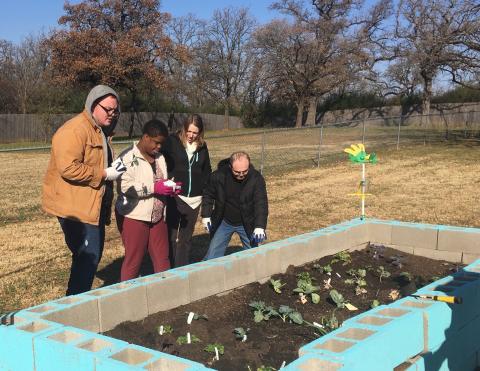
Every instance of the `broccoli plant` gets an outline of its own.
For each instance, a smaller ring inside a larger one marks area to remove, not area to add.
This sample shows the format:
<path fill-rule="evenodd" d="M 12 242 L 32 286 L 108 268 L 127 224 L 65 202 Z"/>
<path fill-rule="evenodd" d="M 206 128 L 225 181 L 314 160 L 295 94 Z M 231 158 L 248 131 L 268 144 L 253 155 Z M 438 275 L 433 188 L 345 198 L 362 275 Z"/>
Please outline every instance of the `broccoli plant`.
<path fill-rule="evenodd" d="M 350 264 L 352 261 L 351 255 L 350 254 L 346 249 L 335 254 L 332 259 L 330 263 L 330 264 L 334 264 L 341 261 L 343 266 Z"/>
<path fill-rule="evenodd" d="M 280 305 L 278 312 L 284 323 L 287 319 L 291 322 L 302 325 L 304 321 L 301 314 L 288 306 L 284 305 Z"/>
<path fill-rule="evenodd" d="M 254 312 L 254 320 L 257 324 L 258 323 L 264 320 L 267 321 L 272 317 L 275 316 L 279 316 L 279 314 L 274 308 L 270 306 L 266 306 L 264 302 L 262 301 L 253 301 L 249 303 L 249 306 L 253 308 Z"/>
<path fill-rule="evenodd" d="M 188 336 L 186 335 L 184 336 L 179 336 L 176 341 L 178 345 L 188 344 Z M 191 343 L 201 342 L 201 341 L 196 335 L 192 334 L 190 336 Z"/>
<path fill-rule="evenodd" d="M 391 276 L 391 273 L 386 270 L 385 269 L 383 266 L 379 266 L 376 271 L 379 278 L 379 281 L 382 282 L 382 278 L 387 278 Z"/>
<path fill-rule="evenodd" d="M 316 327 L 320 333 L 321 335 L 325 335 L 339 327 L 339 322 L 335 315 L 335 309 L 328 318 L 323 316 L 321 317 L 320 322 Z"/>
<path fill-rule="evenodd" d="M 235 338 L 244 342 L 247 340 L 247 335 L 250 330 L 250 328 L 245 329 L 241 327 L 240 327 L 233 329 L 233 332 L 235 336 Z"/>
<path fill-rule="evenodd" d="M 337 308 L 344 308 L 346 303 L 346 302 L 342 294 L 341 294 L 336 290 L 331 290 L 329 293 L 330 297 L 332 300 L 337 306 Z"/>
<path fill-rule="evenodd" d="M 286 283 L 282 283 L 281 280 L 278 280 L 270 279 L 270 283 L 272 287 L 276 293 L 280 294 L 282 293 L 281 288 L 286 285 L 284 284 Z"/>
<path fill-rule="evenodd" d="M 219 343 L 211 343 L 213 344 L 208 344 L 203 350 L 209 353 L 214 353 L 215 355 L 215 348 L 216 348 L 219 354 L 222 355 L 224 354 L 224 345 L 223 345 Z"/>
<path fill-rule="evenodd" d="M 366 275 L 366 269 L 354 269 L 352 268 L 346 272 L 346 273 L 353 278 L 349 279 L 346 279 L 344 283 L 349 285 L 354 284 L 358 287 L 363 287 L 367 286 L 367 283 L 365 279 Z"/>
<path fill-rule="evenodd" d="M 297 287 L 293 291 L 300 294 L 300 296 L 305 295 L 310 295 L 313 303 L 316 304 L 320 302 L 320 296 L 316 292 L 321 288 L 318 286 L 314 286 L 313 283 L 314 278 L 312 278 L 308 272 L 303 272 L 297 275 L 298 280 L 297 281 Z"/>
<path fill-rule="evenodd" d="M 173 329 L 172 326 L 168 325 L 161 325 L 157 327 L 157 331 L 159 334 L 160 335 L 170 334 L 173 333 Z"/>

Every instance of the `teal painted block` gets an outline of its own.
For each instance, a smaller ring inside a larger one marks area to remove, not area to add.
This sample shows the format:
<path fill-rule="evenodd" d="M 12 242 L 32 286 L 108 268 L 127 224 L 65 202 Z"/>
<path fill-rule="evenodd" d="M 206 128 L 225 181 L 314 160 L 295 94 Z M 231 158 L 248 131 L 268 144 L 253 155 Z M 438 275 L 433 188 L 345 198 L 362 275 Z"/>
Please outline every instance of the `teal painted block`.
<path fill-rule="evenodd" d="M 280 370 L 285 371 L 310 371 L 314 370 L 323 371 L 348 371 L 348 369 L 343 366 L 343 364 L 336 359 L 325 355 L 311 354 L 307 354 L 297 359 Z"/>
<path fill-rule="evenodd" d="M 156 358 L 149 362 L 144 365 L 142 369 L 152 371 L 161 371 L 165 370 L 172 371 L 203 371 L 214 370 L 206 367 L 203 364 L 186 359 L 185 359 L 168 354 L 157 352 L 159 354 Z"/>
<path fill-rule="evenodd" d="M 17 325 L 5 326 L 0 326 L 0 367 L 13 371 L 21 371 L 34 370 L 34 338 L 50 333 L 64 326 L 51 322 L 36 319 L 31 321 L 26 321 Z"/>
<path fill-rule="evenodd" d="M 64 371 L 62 370 L 82 371 L 95 370 L 96 358 L 98 357 L 107 356 L 128 346 L 127 342 L 122 341 L 85 331 L 72 327 L 65 327 L 48 334 L 40 336 L 34 339 L 35 357 L 35 361 L 36 371 Z"/>

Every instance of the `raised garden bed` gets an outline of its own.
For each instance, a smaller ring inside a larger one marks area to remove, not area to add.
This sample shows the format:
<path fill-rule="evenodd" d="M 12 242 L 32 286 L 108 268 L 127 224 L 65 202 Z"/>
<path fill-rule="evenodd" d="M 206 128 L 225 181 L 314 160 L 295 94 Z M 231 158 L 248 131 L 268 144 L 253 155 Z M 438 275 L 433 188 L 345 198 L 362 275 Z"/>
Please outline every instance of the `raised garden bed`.
<path fill-rule="evenodd" d="M 170 310 L 157 313 L 137 322 L 125 322 L 104 334 L 109 336 L 199 362 L 218 370 L 238 370 L 279 369 L 284 362 L 288 364 L 298 357 L 298 349 L 332 329 L 347 319 L 369 309 L 375 304 L 389 304 L 397 298 L 413 293 L 417 288 L 457 271 L 460 266 L 453 263 L 411 255 L 379 245 L 371 245 L 363 250 L 327 256 L 300 267 L 290 266 L 285 274 L 278 274 L 271 277 L 279 284 L 281 293 L 275 292 L 271 280 L 263 284 L 253 283 L 224 294 L 210 297 Z M 308 279 L 306 272 L 312 280 L 312 285 L 320 288 L 312 295 L 305 280 L 303 285 L 298 282 L 301 277 Z M 210 344 L 217 344 L 217 350 L 223 351 L 218 360 L 214 360 L 215 354 L 204 351 Z M 248 329 L 246 342 L 235 336 L 234 330 L 239 328 Z M 197 338 L 201 341 L 188 344 L 178 344 L 189 331 L 191 339 Z M 300 286 L 306 293 L 306 303 L 302 304 L 299 294 L 293 291 Z M 199 317 L 187 325 L 187 317 L 191 311 Z M 290 313 L 283 307 L 285 322 L 279 306 L 286 306 L 295 312 Z M 359 309 L 351 311 L 344 307 L 348 303 Z M 343 301 L 331 291 L 335 290 L 343 296 Z M 166 333 L 159 335 L 159 328 L 162 324 Z M 319 294 L 319 302 L 315 305 L 312 300 L 318 301 L 315 294 Z M 254 320 L 255 310 L 258 322 Z M 326 284 L 330 278 L 330 288 Z"/>

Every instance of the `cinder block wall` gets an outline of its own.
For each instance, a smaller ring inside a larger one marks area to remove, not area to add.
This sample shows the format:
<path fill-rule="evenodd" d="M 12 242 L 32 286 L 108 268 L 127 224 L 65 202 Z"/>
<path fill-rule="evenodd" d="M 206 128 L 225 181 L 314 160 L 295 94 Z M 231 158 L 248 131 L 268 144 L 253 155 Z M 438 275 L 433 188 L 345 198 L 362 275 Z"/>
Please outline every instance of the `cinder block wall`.
<path fill-rule="evenodd" d="M 346 249 L 354 250 L 363 248 L 370 242 L 381 243 L 413 254 L 457 262 L 471 263 L 466 269 L 421 289 L 418 293 L 461 296 L 465 303 L 458 305 L 406 298 L 386 306 L 381 306 L 346 321 L 341 328 L 302 347 L 297 360 L 283 370 L 421 370 L 425 369 L 474 370 L 478 362 L 480 343 L 475 339 L 480 329 L 480 260 L 474 260 L 480 257 L 480 230 L 476 229 L 375 220 L 354 219 L 328 228 L 263 245 L 259 248 L 237 253 L 224 257 L 183 267 L 98 289 L 79 295 L 64 298 L 20 311 L 14 317 L 13 324 L 0 326 L 0 370 L 168 370 L 179 371 L 208 369 L 201 364 L 103 336 L 97 333 L 106 331 L 127 320 L 138 320 L 158 311 L 170 309 L 256 281 L 264 282 L 273 274 L 284 272 L 290 264 L 300 265 Z"/>

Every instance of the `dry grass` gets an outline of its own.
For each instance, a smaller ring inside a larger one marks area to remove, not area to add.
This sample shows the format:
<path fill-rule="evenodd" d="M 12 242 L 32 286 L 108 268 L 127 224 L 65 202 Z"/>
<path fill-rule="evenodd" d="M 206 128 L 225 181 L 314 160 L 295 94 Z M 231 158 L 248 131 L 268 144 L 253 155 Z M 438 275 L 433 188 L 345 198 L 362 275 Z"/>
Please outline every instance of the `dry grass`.
<path fill-rule="evenodd" d="M 2 198 L 0 205 L 1 224 L 0 231 L 0 312 L 27 307 L 63 296 L 69 272 L 70 254 L 64 244 L 63 235 L 56 219 L 41 212 L 40 207 L 41 184 L 48 160 L 49 153 L 0 153 L 0 191 Z M 379 164 L 366 167 L 372 196 L 367 200 L 367 217 L 466 226 L 479 226 L 480 205 L 476 200 L 478 181 L 478 159 L 480 155 L 480 147 L 444 144 L 436 145 L 402 147 L 401 152 L 391 148 L 378 151 Z M 359 216 L 358 199 L 347 195 L 355 191 L 360 179 L 360 166 L 348 163 L 343 156 L 341 161 L 326 161 L 319 169 L 307 169 L 267 176 L 267 181 L 270 204 L 268 235 L 271 241 L 314 230 Z M 108 226 L 105 250 L 97 277 L 94 283 L 95 287 L 115 282 L 118 278 L 123 249 L 116 227 Z M 197 258 L 204 252 L 207 240 L 198 222 L 194 238 Z M 214 143 L 208 143 L 214 159 L 231 151 L 232 147 L 228 145 L 220 146 L 218 152 Z M 238 239 L 233 239 L 232 245 L 239 245 Z M 290 150 L 284 146 L 283 151 Z"/>

